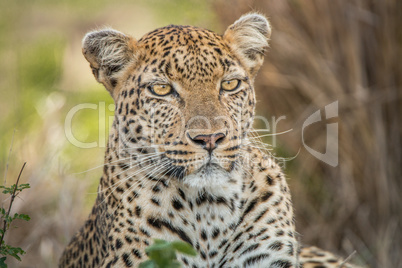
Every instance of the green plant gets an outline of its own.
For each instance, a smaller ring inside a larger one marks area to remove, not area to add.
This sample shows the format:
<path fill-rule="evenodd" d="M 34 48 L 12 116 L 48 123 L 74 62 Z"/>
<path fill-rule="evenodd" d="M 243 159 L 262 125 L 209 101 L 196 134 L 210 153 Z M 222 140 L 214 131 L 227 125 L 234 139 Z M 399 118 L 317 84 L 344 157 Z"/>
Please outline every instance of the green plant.
<path fill-rule="evenodd" d="M 0 209 L 1 215 L 1 220 L 4 226 L 0 230 L 0 256 L 2 256 L 0 259 L 0 268 L 4 268 L 8 265 L 5 263 L 7 256 L 11 256 L 15 258 L 21 262 L 21 255 L 25 254 L 25 251 L 18 247 L 14 247 L 5 243 L 4 238 L 7 231 L 9 229 L 12 222 L 17 219 L 28 221 L 31 220 L 29 216 L 25 214 L 21 214 L 15 213 L 12 217 L 10 214 L 12 206 L 16 196 L 25 189 L 31 188 L 29 184 L 20 184 L 19 186 L 19 181 L 23 170 L 26 164 L 24 163 L 20 171 L 19 175 L 17 179 L 16 184 L 12 185 L 9 187 L 4 186 L 0 186 L 0 189 L 3 189 L 2 193 L 10 195 L 10 200 L 7 212 L 3 207 Z"/>
<path fill-rule="evenodd" d="M 154 239 L 154 243 L 145 250 L 147 254 L 150 259 L 140 264 L 139 268 L 177 268 L 181 267 L 180 263 L 177 260 L 176 251 L 179 253 L 196 257 L 197 253 L 191 245 L 187 243 L 182 241 L 178 241 L 168 242 L 164 240 Z"/>

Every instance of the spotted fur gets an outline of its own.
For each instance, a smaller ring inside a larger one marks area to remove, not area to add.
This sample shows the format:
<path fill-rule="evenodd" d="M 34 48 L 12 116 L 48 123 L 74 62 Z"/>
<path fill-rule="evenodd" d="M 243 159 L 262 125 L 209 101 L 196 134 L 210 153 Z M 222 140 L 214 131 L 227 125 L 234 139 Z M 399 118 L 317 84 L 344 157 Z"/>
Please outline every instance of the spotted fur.
<path fill-rule="evenodd" d="M 147 258 L 144 250 L 157 238 L 168 240 L 182 240 L 192 245 L 199 252 L 196 258 L 178 256 L 183 267 L 298 267 L 298 243 L 296 238 L 291 197 L 285 177 L 280 168 L 271 157 L 253 145 L 248 136 L 253 121 L 255 102 L 253 84 L 254 78 L 263 61 L 271 31 L 270 26 L 266 18 L 258 14 L 247 14 L 229 27 L 223 35 L 218 35 L 208 30 L 187 26 L 169 26 L 157 29 L 138 40 L 113 30 L 105 30 L 88 33 L 83 40 L 83 53 L 90 64 L 95 77 L 111 94 L 116 104 L 115 117 L 105 156 L 104 172 L 100 182 L 97 199 L 88 220 L 66 248 L 60 261 L 60 267 L 135 267 Z M 154 85 L 170 85 L 173 91 L 162 97 L 152 91 Z M 222 81 L 239 81 L 238 87 L 232 91 L 226 91 L 221 88 Z"/>

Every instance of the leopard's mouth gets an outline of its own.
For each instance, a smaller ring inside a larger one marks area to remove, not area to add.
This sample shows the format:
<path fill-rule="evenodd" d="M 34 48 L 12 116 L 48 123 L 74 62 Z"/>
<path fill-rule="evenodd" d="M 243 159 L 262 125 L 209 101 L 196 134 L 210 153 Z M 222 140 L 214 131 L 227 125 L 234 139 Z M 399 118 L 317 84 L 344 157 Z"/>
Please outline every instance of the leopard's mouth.
<path fill-rule="evenodd" d="M 224 169 L 219 164 L 215 163 L 209 162 L 208 163 L 204 165 L 195 172 L 194 173 L 207 176 L 212 176 L 216 171 L 220 170 L 227 171 Z"/>
<path fill-rule="evenodd" d="M 226 184 L 227 182 L 231 181 L 231 173 L 220 165 L 219 163 L 208 162 L 196 170 L 192 173 L 186 176 L 182 179 L 184 183 L 192 187 L 198 188 L 207 187 L 221 186 Z"/>
<path fill-rule="evenodd" d="M 184 183 L 198 187 L 208 185 L 210 186 L 223 184 L 225 182 L 230 180 L 231 174 L 234 169 L 235 169 L 237 161 L 235 160 L 231 161 L 226 159 L 223 164 L 221 159 L 216 158 L 208 156 L 200 163 L 191 163 L 191 162 L 186 165 L 180 164 L 182 165 L 177 165 L 176 162 L 171 164 L 167 167 L 166 176 L 170 178 L 174 178 L 184 182 Z"/>
<path fill-rule="evenodd" d="M 200 159 L 192 161 L 190 161 L 183 159 L 172 159 L 164 155 L 163 160 L 171 163 L 166 167 L 167 171 L 166 174 L 168 177 L 173 177 L 177 179 L 182 179 L 187 176 L 194 174 L 197 174 L 205 176 L 212 176 L 213 172 L 219 169 L 224 170 L 224 168 L 214 159 L 209 156 L 204 159 Z"/>

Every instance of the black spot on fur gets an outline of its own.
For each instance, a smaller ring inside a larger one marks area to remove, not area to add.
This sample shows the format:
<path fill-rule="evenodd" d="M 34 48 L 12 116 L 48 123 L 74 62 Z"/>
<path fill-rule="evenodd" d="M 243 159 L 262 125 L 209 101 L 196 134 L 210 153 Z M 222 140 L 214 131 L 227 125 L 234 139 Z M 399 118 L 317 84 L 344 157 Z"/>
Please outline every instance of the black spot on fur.
<path fill-rule="evenodd" d="M 243 263 L 243 267 L 247 267 L 257 263 L 265 259 L 269 258 L 270 255 L 268 254 L 260 254 L 246 259 Z M 275 267 L 273 264 L 272 267 Z M 280 267 L 279 265 L 278 267 Z"/>
<path fill-rule="evenodd" d="M 125 253 L 122 256 L 123 262 L 125 263 L 126 267 L 133 267 L 133 262 L 132 262 L 129 254 Z"/>
<path fill-rule="evenodd" d="M 276 241 L 272 243 L 268 248 L 272 250 L 277 251 L 281 250 L 283 247 L 283 243 L 279 241 Z"/>
<path fill-rule="evenodd" d="M 143 258 L 142 257 L 142 255 L 139 250 L 135 249 L 133 249 L 132 252 L 133 255 L 139 259 Z"/>
<path fill-rule="evenodd" d="M 273 194 L 271 191 L 266 191 L 268 192 L 263 193 L 261 197 L 261 200 L 264 201 L 265 201 L 270 198 Z"/>
<path fill-rule="evenodd" d="M 116 241 L 115 245 L 116 249 L 120 249 L 121 248 L 123 244 L 121 240 L 120 239 L 116 239 Z"/>
<path fill-rule="evenodd" d="M 267 174 L 266 179 L 268 185 L 273 185 L 273 180 L 271 176 L 269 174 L 268 176 Z"/>
<path fill-rule="evenodd" d="M 273 262 L 272 265 L 274 267 L 284 268 L 288 268 L 292 267 L 292 264 L 290 262 L 281 260 L 280 260 Z M 324 265 L 323 267 L 325 268 Z M 317 268 L 316 266 L 315 268 Z"/>
<path fill-rule="evenodd" d="M 172 203 L 173 207 L 177 210 L 181 210 L 183 208 L 183 204 L 176 198 L 173 198 Z"/>

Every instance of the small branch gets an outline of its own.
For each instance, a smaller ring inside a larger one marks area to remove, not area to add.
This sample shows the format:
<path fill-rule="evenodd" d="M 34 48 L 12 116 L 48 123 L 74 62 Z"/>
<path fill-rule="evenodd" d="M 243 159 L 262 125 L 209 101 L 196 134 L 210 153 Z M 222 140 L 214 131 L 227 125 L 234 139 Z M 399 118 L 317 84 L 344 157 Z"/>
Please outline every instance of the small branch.
<path fill-rule="evenodd" d="M 15 187 L 11 196 L 11 198 L 9 206 L 7 213 L 4 218 L 3 223 L 3 231 L 0 240 L 0 246 L 1 246 L 4 239 L 4 236 L 6 232 L 7 228 L 7 219 L 9 216 L 13 202 L 16 196 L 16 190 L 17 190 L 20 178 L 26 164 L 26 162 L 25 161 L 21 169 L 16 182 Z"/>
<path fill-rule="evenodd" d="M 356 254 L 356 250 L 354 251 L 341 263 L 339 267 L 341 268 L 345 266 L 344 265 L 348 263 L 351 258 Z"/>
<path fill-rule="evenodd" d="M 8 156 L 7 160 L 6 165 L 4 176 L 4 185 L 6 185 L 7 179 L 7 175 L 9 164 L 10 157 L 12 150 L 14 137 L 16 130 L 17 129 L 14 129 L 13 133 L 10 147 Z"/>

